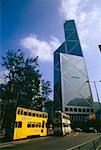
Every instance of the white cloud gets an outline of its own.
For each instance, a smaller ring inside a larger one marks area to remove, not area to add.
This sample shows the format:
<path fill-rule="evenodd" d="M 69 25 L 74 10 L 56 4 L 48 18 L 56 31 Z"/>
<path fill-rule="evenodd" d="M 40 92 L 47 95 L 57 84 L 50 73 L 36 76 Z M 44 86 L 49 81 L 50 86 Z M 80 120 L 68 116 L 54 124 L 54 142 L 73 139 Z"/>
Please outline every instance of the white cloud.
<path fill-rule="evenodd" d="M 93 47 L 93 49 L 97 47 L 97 46 L 101 41 L 101 9 L 101 1 L 91 0 L 60 0 L 60 9 L 59 9 L 61 14 L 63 18 L 67 20 L 74 19 L 76 21 L 77 27 L 78 30 L 81 43 L 81 44 L 85 51 L 85 46 L 82 45 L 86 45 L 87 48 L 92 50 Z"/>
<path fill-rule="evenodd" d="M 83 50 L 84 55 L 88 62 L 88 66 L 87 66 L 92 73 L 95 70 L 93 69 L 90 70 L 90 69 L 92 66 L 96 66 L 98 69 L 99 74 L 101 75 L 101 54 L 98 49 L 98 44 L 101 44 L 101 10 L 100 5 L 101 7 L 101 1 L 89 0 L 60 0 L 60 5 L 59 10 L 63 19 L 68 20 L 72 20 L 74 19 L 76 23 L 77 28 L 79 35 L 81 46 Z M 99 75 L 94 75 L 97 76 Z M 96 60 L 97 58 L 97 62 Z"/>
<path fill-rule="evenodd" d="M 45 61 L 52 61 L 53 59 L 53 51 L 55 51 L 60 45 L 61 44 L 57 38 L 52 36 L 49 42 L 42 40 L 41 40 L 35 35 L 29 35 L 29 36 L 24 38 L 20 40 L 20 45 L 24 48 L 25 48 L 30 52 L 31 56 L 38 56 L 40 61 L 44 62 Z"/>

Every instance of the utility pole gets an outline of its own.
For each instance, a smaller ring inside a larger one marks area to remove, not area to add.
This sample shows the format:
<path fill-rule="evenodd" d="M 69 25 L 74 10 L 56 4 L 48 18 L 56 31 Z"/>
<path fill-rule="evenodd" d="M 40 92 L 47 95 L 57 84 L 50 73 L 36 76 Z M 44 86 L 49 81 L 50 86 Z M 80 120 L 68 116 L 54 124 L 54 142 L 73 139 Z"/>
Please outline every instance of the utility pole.
<path fill-rule="evenodd" d="M 98 101 L 99 105 L 100 103 L 100 101 L 97 88 L 96 83 L 96 81 L 93 81 L 95 88 Z M 99 82 L 101 82 L 100 80 Z M 98 81 L 97 80 L 97 82 L 98 82 Z"/>

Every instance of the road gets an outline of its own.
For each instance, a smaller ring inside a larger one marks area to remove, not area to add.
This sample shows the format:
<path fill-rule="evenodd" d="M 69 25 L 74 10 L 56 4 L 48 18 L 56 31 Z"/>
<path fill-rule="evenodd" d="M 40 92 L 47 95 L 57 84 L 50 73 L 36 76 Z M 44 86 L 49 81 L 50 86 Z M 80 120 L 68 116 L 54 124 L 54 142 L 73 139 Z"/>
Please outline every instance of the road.
<path fill-rule="evenodd" d="M 18 141 L 14 143 L 6 145 L 3 149 L 2 147 L 1 150 L 68 150 L 70 148 L 83 143 L 88 141 L 97 137 L 99 135 L 96 133 L 75 133 L 62 137 L 57 137 L 51 136 L 38 138 L 34 139 L 30 139 L 21 141 Z"/>

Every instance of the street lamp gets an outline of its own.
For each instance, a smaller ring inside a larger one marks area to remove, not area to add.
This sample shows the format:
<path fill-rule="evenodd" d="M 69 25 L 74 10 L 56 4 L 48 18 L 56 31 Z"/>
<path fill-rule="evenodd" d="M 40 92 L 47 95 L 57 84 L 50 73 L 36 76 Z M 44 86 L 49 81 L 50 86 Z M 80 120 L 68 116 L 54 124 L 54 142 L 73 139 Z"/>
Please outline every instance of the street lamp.
<path fill-rule="evenodd" d="M 96 93 L 98 100 L 98 101 L 100 105 L 100 101 L 97 89 L 96 84 L 96 82 L 101 82 L 101 81 L 93 81 L 95 87 Z"/>

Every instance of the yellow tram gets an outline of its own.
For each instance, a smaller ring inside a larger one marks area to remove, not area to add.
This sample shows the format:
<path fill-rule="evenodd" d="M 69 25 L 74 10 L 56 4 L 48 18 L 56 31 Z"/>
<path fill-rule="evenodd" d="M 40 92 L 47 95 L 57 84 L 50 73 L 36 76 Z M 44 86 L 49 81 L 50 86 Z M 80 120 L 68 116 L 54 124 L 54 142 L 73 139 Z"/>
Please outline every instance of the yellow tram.
<path fill-rule="evenodd" d="M 14 140 L 21 139 L 29 137 L 40 136 L 46 136 L 47 134 L 47 124 L 48 114 L 46 112 L 42 112 L 34 110 L 18 107 L 17 106 L 16 115 L 14 129 L 13 141 Z"/>

